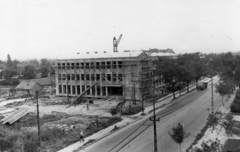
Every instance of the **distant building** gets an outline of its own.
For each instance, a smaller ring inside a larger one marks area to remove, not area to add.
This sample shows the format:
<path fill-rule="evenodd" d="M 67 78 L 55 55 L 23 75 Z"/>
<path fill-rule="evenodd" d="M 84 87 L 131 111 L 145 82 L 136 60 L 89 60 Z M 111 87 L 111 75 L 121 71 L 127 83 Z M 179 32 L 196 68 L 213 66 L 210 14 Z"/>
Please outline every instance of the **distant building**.
<path fill-rule="evenodd" d="M 121 53 L 105 53 L 101 54 L 97 53 L 93 54 L 87 54 L 84 56 L 74 58 L 66 59 L 58 59 L 56 62 L 56 94 L 59 96 L 67 96 L 67 91 L 69 94 L 69 96 L 75 97 L 83 93 L 86 89 L 90 88 L 84 96 L 92 98 L 105 98 L 109 96 L 120 96 L 128 100 L 141 100 L 151 94 L 152 83 L 157 88 L 163 86 L 164 82 L 161 77 L 155 76 L 157 77 L 152 78 L 151 75 L 152 70 L 154 70 L 153 59 L 147 52 L 143 51 L 128 51 Z"/>
<path fill-rule="evenodd" d="M 40 91 L 42 88 L 42 86 L 36 82 L 30 81 L 23 81 L 21 82 L 17 85 L 15 89 L 18 91 L 25 91 L 30 94 L 33 95 L 35 95 L 36 91 Z"/>
<path fill-rule="evenodd" d="M 42 86 L 43 87 L 49 86 L 53 86 L 54 84 L 54 80 L 50 78 L 46 77 L 48 78 L 44 78 L 32 79 L 29 81 L 34 82 L 35 82 Z"/>

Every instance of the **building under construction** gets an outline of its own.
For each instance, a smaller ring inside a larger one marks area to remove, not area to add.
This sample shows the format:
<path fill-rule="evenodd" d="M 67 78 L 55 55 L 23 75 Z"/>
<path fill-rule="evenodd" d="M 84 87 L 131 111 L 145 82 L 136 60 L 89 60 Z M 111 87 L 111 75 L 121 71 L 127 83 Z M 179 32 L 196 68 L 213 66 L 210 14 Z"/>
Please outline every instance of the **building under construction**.
<path fill-rule="evenodd" d="M 59 96 L 63 96 L 76 97 L 83 96 L 89 98 L 107 98 L 113 96 L 120 96 L 128 100 L 136 101 L 141 100 L 147 97 L 151 92 L 153 84 L 155 88 L 163 86 L 163 80 L 159 77 L 152 77 L 151 74 L 152 70 L 154 70 L 153 61 L 149 52 L 141 51 L 133 52 L 128 51 L 121 53 L 109 53 L 104 52 L 101 56 L 97 51 L 93 54 L 88 53 L 81 57 L 78 57 L 81 55 L 76 55 L 76 58 L 66 59 L 58 59 L 56 62 L 57 67 L 56 70 L 56 94 Z"/>

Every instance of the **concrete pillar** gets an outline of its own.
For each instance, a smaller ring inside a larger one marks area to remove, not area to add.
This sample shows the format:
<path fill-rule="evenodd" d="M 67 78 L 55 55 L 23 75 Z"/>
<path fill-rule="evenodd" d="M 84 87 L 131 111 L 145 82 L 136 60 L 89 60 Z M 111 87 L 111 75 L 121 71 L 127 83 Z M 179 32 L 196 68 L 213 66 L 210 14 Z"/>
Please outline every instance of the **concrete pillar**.
<path fill-rule="evenodd" d="M 100 84 L 100 96 L 103 96 L 102 86 Z"/>
<path fill-rule="evenodd" d="M 95 97 L 96 97 L 98 93 L 97 90 L 97 85 L 95 85 Z"/>
<path fill-rule="evenodd" d="M 105 88 L 106 92 L 106 96 L 108 96 L 108 87 L 106 86 Z"/>

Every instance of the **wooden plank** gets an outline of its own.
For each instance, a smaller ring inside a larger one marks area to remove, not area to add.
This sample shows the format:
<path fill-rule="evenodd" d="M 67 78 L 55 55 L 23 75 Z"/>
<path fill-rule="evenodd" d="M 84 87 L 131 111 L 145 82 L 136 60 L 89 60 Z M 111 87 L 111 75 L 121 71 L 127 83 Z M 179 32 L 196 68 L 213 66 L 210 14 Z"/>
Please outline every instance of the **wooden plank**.
<path fill-rule="evenodd" d="M 77 101 L 77 99 L 78 99 L 83 95 L 90 89 L 98 83 L 97 81 L 96 83 L 95 83 L 91 86 L 88 88 L 78 96 L 77 97 L 77 98 L 73 100 L 67 108 L 71 106 L 72 106 L 73 103 Z"/>

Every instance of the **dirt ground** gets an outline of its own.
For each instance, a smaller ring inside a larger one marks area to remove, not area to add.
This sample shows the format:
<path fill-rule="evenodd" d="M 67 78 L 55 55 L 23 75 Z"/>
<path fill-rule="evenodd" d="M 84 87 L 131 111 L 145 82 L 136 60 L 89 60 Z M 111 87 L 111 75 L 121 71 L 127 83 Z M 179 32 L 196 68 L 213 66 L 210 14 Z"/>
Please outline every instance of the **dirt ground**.
<path fill-rule="evenodd" d="M 121 100 L 117 99 L 111 101 L 101 100 L 93 100 L 94 102 L 94 104 L 89 104 L 88 109 L 87 108 L 87 104 L 85 103 L 77 105 L 73 105 L 69 107 L 69 104 L 60 103 L 61 99 L 62 98 L 56 97 L 54 97 L 50 99 L 39 99 L 39 110 L 40 116 L 42 116 L 46 114 L 52 114 L 53 110 L 54 111 L 65 113 L 69 115 L 78 115 L 78 114 L 98 116 L 110 116 L 111 118 L 111 114 L 109 113 L 109 109 L 116 106 Z M 36 104 L 36 100 L 30 100 L 20 103 L 14 103 L 6 105 L 6 107 L 11 108 L 27 108 L 29 111 L 30 112 L 36 113 L 37 111 Z"/>

